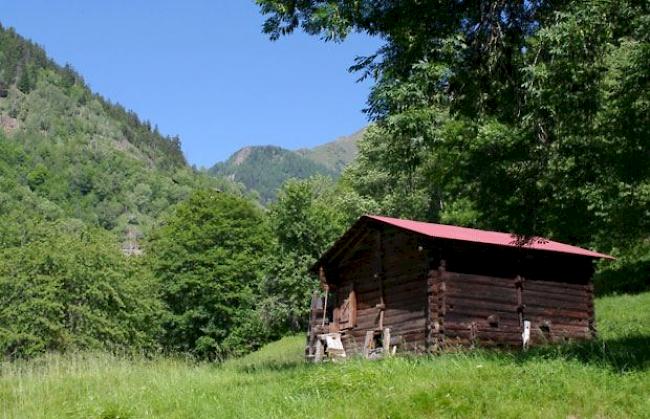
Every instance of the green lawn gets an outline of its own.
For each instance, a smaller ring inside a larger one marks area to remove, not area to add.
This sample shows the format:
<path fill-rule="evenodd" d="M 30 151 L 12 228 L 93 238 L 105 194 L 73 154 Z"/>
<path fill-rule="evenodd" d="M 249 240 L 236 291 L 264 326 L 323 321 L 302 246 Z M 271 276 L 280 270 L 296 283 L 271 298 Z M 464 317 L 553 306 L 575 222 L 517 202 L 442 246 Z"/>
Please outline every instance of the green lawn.
<path fill-rule="evenodd" d="M 0 371 L 0 416 L 5 417 L 35 418 L 44 417 L 125 418 L 152 417 L 193 418 L 236 417 L 321 417 L 354 418 L 377 417 L 405 418 L 416 417 L 650 417 L 650 292 L 636 296 L 605 297 L 597 301 L 598 325 L 602 340 L 588 345 L 541 349 L 519 354 L 492 352 L 458 353 L 426 358 L 398 358 L 372 362 L 355 360 L 339 364 L 307 365 L 302 362 L 303 336 L 286 338 L 246 357 L 218 365 L 169 359 L 129 360 L 102 354 L 83 354 L 72 356 L 48 356 L 25 363 L 4 364 Z"/>

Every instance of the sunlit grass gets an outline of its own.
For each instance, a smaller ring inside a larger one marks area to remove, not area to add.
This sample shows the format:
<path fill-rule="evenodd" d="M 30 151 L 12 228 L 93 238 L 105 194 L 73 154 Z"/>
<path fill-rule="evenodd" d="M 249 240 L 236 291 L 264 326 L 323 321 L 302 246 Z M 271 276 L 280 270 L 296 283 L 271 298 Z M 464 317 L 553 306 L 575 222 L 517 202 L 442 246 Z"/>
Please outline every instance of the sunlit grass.
<path fill-rule="evenodd" d="M 166 358 L 152 360 L 119 358 L 104 354 L 49 355 L 27 362 L 4 363 L 0 370 L 0 416 L 9 418 L 74 417 L 104 418 L 153 417 L 189 418 L 332 417 L 341 418 L 389 417 L 394 418 L 427 417 L 646 417 L 650 411 L 650 292 L 636 296 L 606 297 L 597 302 L 598 325 L 602 340 L 592 344 L 541 349 L 519 354 L 479 351 L 420 358 L 401 357 L 373 362 L 354 360 L 338 364 L 311 365 L 302 363 L 304 336 L 288 337 L 248 356 L 221 365 Z"/>

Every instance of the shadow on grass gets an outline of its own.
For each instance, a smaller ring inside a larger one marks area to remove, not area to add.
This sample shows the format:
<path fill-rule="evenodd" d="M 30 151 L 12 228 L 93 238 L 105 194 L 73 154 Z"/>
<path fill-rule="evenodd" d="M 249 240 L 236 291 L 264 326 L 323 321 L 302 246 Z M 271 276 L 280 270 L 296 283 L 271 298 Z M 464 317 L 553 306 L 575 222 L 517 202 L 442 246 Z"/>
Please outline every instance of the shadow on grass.
<path fill-rule="evenodd" d="M 524 352 L 515 354 L 516 360 L 521 362 L 536 360 L 541 358 L 546 359 L 556 358 L 576 360 L 586 364 L 611 368 L 617 372 L 642 371 L 650 369 L 650 336 L 642 335 L 634 335 L 621 338 L 586 342 L 571 343 L 555 346 L 536 347 Z"/>
<path fill-rule="evenodd" d="M 300 360 L 295 361 L 288 361 L 284 362 L 272 361 L 268 361 L 257 363 L 232 366 L 236 371 L 244 373 L 269 372 L 284 372 L 306 368 L 307 368 L 313 364 Z"/>
<path fill-rule="evenodd" d="M 473 350 L 465 348 L 459 352 L 478 354 L 507 362 L 525 363 L 548 359 L 555 359 L 574 360 L 586 364 L 610 369 L 619 373 L 650 370 L 650 335 L 638 334 L 612 339 L 598 339 L 593 341 L 568 343 L 533 347 L 526 351 L 516 350 L 481 349 Z M 271 359 L 262 361 L 236 363 L 230 367 L 237 372 L 246 373 L 273 372 L 288 372 L 308 369 L 323 365 L 306 362 L 301 358 L 286 360 Z M 427 358 L 414 355 L 405 354 L 401 356 L 422 360 Z"/>

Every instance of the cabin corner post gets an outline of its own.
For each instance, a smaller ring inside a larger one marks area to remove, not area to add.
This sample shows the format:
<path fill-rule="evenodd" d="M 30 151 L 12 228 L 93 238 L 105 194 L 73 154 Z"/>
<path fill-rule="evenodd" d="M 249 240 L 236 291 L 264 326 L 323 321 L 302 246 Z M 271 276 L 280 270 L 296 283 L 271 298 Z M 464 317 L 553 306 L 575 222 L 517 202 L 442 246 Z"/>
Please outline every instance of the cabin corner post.
<path fill-rule="evenodd" d="M 447 264 L 445 259 L 441 259 L 438 269 L 438 308 L 438 331 L 436 334 L 438 340 L 437 344 L 442 349 L 445 345 L 445 317 L 447 308 L 446 295 L 447 288 L 446 283 L 448 275 L 447 274 Z"/>
<path fill-rule="evenodd" d="M 517 275 L 514 280 L 514 285 L 517 292 L 517 306 L 516 310 L 518 314 L 519 322 L 519 326 L 523 328 L 524 322 L 524 309 L 525 307 L 523 297 L 524 278 L 520 275 Z"/>
<path fill-rule="evenodd" d="M 382 230 L 378 228 L 376 232 L 375 256 L 374 261 L 374 278 L 378 281 L 379 287 L 379 302 L 377 305 L 379 318 L 377 328 L 377 330 L 383 330 L 384 326 L 384 319 L 386 306 L 385 301 L 384 272 L 384 260 L 383 237 Z"/>
<path fill-rule="evenodd" d="M 425 311 L 426 309 L 426 324 L 425 322 L 426 338 L 425 343 L 427 352 L 432 353 L 438 350 L 438 339 L 437 334 L 439 330 L 439 325 L 436 319 L 438 314 L 438 309 L 436 300 L 437 296 L 436 290 L 437 280 L 437 271 L 433 270 L 429 270 L 427 277 L 427 294 Z"/>
<path fill-rule="evenodd" d="M 587 288 L 588 296 L 588 311 L 589 311 L 588 315 L 589 317 L 588 322 L 589 334 L 591 339 L 595 339 L 598 336 L 595 316 L 594 301 L 594 287 L 593 282 L 594 281 L 590 280 Z"/>

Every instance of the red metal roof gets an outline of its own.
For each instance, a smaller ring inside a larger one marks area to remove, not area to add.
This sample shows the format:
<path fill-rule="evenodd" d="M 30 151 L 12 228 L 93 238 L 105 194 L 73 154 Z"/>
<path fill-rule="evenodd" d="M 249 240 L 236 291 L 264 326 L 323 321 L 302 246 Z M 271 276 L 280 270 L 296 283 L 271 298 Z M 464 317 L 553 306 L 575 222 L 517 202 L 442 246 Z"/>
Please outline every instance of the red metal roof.
<path fill-rule="evenodd" d="M 529 240 L 522 240 L 515 235 L 508 233 L 490 231 L 447 225 L 422 222 L 379 216 L 374 216 L 368 215 L 361 218 L 366 218 L 431 237 L 445 239 L 512 247 L 518 247 L 555 252 L 578 255 L 596 258 L 615 259 L 610 256 L 574 246 L 537 237 L 530 238 Z"/>

